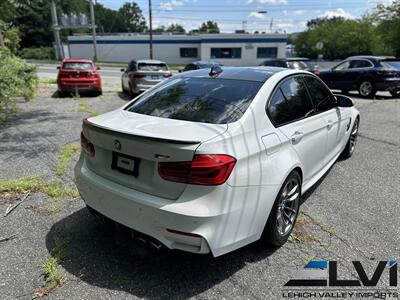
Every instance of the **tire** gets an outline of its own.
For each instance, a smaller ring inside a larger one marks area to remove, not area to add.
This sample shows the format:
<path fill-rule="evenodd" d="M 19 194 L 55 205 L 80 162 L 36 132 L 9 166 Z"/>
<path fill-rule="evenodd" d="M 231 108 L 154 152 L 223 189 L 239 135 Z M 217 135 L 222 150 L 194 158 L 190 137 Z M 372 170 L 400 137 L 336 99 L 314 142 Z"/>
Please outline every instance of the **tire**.
<path fill-rule="evenodd" d="M 393 98 L 397 98 L 400 97 L 400 91 L 390 91 L 390 95 L 391 94 Z"/>
<path fill-rule="evenodd" d="M 130 85 L 129 93 L 129 97 L 132 99 L 136 97 L 138 95 L 134 92 L 133 92 L 132 88 Z"/>
<path fill-rule="evenodd" d="M 281 188 L 275 201 L 262 235 L 262 240 L 268 244 L 276 247 L 280 247 L 286 242 L 292 231 L 296 222 L 299 210 L 301 193 L 301 177 L 297 171 L 292 171 L 286 179 Z"/>
<path fill-rule="evenodd" d="M 375 85 L 372 81 L 368 79 L 363 79 L 365 80 L 361 80 L 358 86 L 358 91 L 361 96 L 367 98 L 374 98 L 375 95 L 377 91 Z"/>
<path fill-rule="evenodd" d="M 121 81 L 122 93 L 127 94 L 127 90 L 125 88 L 122 79 Z"/>
<path fill-rule="evenodd" d="M 340 156 L 341 158 L 346 159 L 350 158 L 353 154 L 354 153 L 358 135 L 359 123 L 359 118 L 357 117 L 353 125 L 352 130 L 350 134 L 350 136 L 344 150 L 343 151 Z"/>

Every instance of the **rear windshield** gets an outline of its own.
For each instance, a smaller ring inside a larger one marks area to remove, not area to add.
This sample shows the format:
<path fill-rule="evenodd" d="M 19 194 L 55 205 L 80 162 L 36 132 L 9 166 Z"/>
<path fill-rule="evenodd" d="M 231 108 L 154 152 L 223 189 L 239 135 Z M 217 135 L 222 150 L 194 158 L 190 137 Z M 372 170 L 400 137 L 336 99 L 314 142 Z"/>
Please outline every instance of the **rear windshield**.
<path fill-rule="evenodd" d="M 389 67 L 395 68 L 400 70 L 400 60 L 386 60 L 383 62 L 387 65 L 389 65 Z"/>
<path fill-rule="evenodd" d="M 240 119 L 247 109 L 263 83 L 259 82 L 212 78 L 176 78 L 167 80 L 153 90 L 143 95 L 126 109 L 131 112 L 143 114 L 158 117 L 173 119 L 216 124 L 224 124 L 234 122 Z"/>
<path fill-rule="evenodd" d="M 168 69 L 167 65 L 165 64 L 153 64 L 139 63 L 138 68 L 138 70 L 143 71 L 167 71 Z"/>
<path fill-rule="evenodd" d="M 93 68 L 91 63 L 79 62 L 64 62 L 63 65 L 63 69 L 72 70 L 90 70 Z"/>
<path fill-rule="evenodd" d="M 293 69 L 304 70 L 314 70 L 316 69 L 316 65 L 313 62 L 309 61 L 288 61 L 288 65 Z"/>

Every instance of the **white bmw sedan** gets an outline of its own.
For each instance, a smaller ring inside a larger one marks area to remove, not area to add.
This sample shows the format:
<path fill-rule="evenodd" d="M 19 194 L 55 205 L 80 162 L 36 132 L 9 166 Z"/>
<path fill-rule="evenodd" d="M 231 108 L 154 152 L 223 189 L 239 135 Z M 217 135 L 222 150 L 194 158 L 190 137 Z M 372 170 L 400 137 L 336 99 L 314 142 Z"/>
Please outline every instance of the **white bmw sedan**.
<path fill-rule="evenodd" d="M 289 237 L 297 218 L 301 195 L 316 183 L 340 156 L 347 158 L 353 154 L 358 132 L 359 114 L 349 97 L 334 96 L 323 82 L 310 72 L 266 67 L 225 68 L 216 67 L 211 70 L 207 69 L 182 73 L 155 86 L 120 109 L 84 120 L 81 141 L 83 151 L 75 168 L 76 184 L 84 201 L 91 211 L 129 227 L 134 232 L 168 247 L 196 253 L 210 253 L 219 256 L 261 239 L 272 246 L 281 246 Z"/>

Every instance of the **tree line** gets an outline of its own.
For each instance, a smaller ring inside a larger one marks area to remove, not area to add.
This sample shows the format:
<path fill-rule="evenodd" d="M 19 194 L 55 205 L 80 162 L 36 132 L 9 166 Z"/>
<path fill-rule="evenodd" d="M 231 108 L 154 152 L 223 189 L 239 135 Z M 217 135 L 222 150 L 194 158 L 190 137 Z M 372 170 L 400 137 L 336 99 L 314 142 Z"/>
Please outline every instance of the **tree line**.
<path fill-rule="evenodd" d="M 51 25 L 50 0 L 2 0 L 0 3 L 0 21 L 3 25 L 10 28 L 17 28 L 19 32 L 21 48 L 34 47 L 48 47 L 52 45 L 53 41 L 53 34 L 51 30 Z M 137 33 L 147 33 L 148 29 L 145 18 L 141 9 L 137 3 L 133 2 L 127 2 L 117 10 L 114 10 L 106 7 L 99 3 L 94 4 L 97 29 L 99 33 L 113 33 L 111 32 L 126 33 L 130 32 Z M 59 20 L 62 14 L 77 14 L 82 13 L 89 16 L 89 5 L 87 1 L 79 0 L 57 0 L 56 2 Z M 188 33 L 219 33 L 218 23 L 211 21 L 206 21 L 199 28 Z M 166 27 L 164 25 L 154 29 L 155 33 L 173 32 L 174 33 L 186 33 L 185 28 L 179 24 L 172 24 Z M 65 40 L 67 36 L 76 33 L 84 33 L 89 31 L 85 29 L 69 29 L 61 31 L 61 37 Z"/>
<path fill-rule="evenodd" d="M 310 58 L 316 58 L 320 55 L 323 55 L 324 59 L 340 59 L 354 55 L 395 55 L 400 57 L 400 0 L 394 0 L 391 4 L 387 5 L 379 4 L 372 13 L 365 15 L 359 19 L 347 19 L 339 17 L 327 18 L 320 18 L 309 21 L 306 30 L 291 36 L 290 40 L 294 45 L 298 56 L 304 56 Z M 318 51 L 317 46 L 319 42 L 323 42 L 323 48 Z"/>

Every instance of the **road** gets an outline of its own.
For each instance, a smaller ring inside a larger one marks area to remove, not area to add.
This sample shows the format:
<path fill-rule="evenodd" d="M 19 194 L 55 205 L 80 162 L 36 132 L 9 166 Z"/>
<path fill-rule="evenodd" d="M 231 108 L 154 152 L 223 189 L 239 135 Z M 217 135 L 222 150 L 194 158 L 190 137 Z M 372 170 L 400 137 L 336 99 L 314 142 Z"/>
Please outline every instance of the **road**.
<path fill-rule="evenodd" d="M 400 183 L 400 105 L 399 100 L 380 95 L 379 99 L 369 100 L 354 98 L 361 115 L 360 135 L 354 156 L 348 160 L 339 160 L 303 199 L 300 216 L 291 240 L 278 250 L 257 243 L 215 259 L 209 255 L 200 256 L 182 252 L 165 250 L 154 252 L 132 242 L 124 231 L 115 232 L 113 228 L 99 223 L 89 214 L 80 198 L 64 195 L 58 199 L 43 192 L 35 192 L 7 217 L 0 217 L 0 238 L 17 234 L 17 238 L 0 243 L 0 294 L 2 299 L 30 299 L 34 292 L 47 292 L 49 299 L 135 299 L 139 298 L 156 299 L 281 299 L 285 284 L 311 259 L 339 260 L 340 278 L 357 278 L 349 261 L 360 260 L 371 275 L 379 260 L 399 259 L 400 247 L 399 191 Z M 60 163 L 60 152 L 68 145 L 79 143 L 82 119 L 123 106 L 128 99 L 118 91 L 120 87 L 113 84 L 101 97 L 58 98 L 55 84 L 41 84 L 36 101 L 19 103 L 19 113 L 0 129 L 0 184 L 9 179 L 41 175 L 48 182 L 62 182 L 63 187 L 73 187 L 72 169 L 79 153 L 74 153 L 65 173 L 56 172 Z M 58 268 L 64 277 L 54 289 L 46 290 L 41 265 L 53 258 L 59 264 Z M 15 201 L 13 194 L 0 193 L 0 212 L 5 211 L 9 203 Z M 381 290 L 388 288 L 386 274 L 379 284 Z M 59 244 L 63 245 L 64 255 L 60 257 Z M 60 210 L 49 210 L 56 204 Z M 53 70 L 41 69 L 48 75 Z"/>

